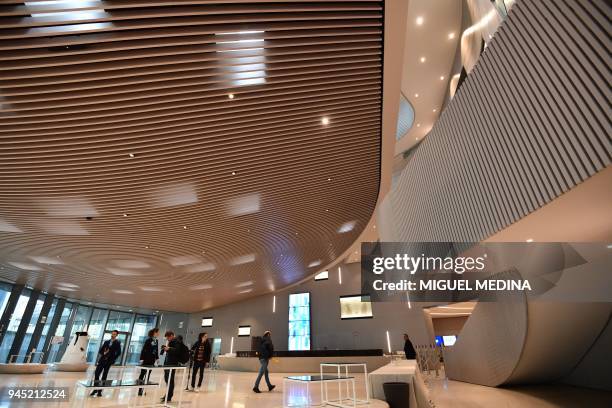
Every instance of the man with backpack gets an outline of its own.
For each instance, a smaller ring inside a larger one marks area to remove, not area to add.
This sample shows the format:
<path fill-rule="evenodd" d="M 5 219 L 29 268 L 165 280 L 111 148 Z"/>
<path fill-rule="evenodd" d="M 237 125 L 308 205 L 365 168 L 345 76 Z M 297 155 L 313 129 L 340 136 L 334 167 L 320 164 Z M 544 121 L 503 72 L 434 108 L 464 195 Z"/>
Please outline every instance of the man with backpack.
<path fill-rule="evenodd" d="M 276 387 L 270 383 L 269 377 L 268 364 L 273 355 L 274 347 L 271 338 L 271 331 L 265 331 L 263 337 L 258 348 L 258 355 L 260 363 L 260 369 L 253 390 L 256 393 L 260 393 L 259 386 L 262 376 L 264 376 L 268 387 L 268 390 L 271 391 Z"/>
<path fill-rule="evenodd" d="M 182 342 L 182 338 L 177 338 L 173 331 L 166 331 L 164 337 L 166 338 L 167 344 L 163 346 L 160 354 L 166 354 L 164 366 L 175 366 L 185 364 L 189 359 L 189 348 Z M 168 385 L 168 392 L 166 396 L 161 398 L 162 402 L 170 402 L 172 399 L 174 388 L 175 370 L 164 370 L 164 377 L 165 381 Z"/>

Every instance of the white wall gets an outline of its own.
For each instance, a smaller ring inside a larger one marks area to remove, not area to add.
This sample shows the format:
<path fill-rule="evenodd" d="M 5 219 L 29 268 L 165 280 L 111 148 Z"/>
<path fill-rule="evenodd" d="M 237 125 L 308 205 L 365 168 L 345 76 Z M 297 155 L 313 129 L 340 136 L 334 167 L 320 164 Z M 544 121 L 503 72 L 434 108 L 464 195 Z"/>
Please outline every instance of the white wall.
<path fill-rule="evenodd" d="M 276 293 L 276 313 L 272 313 L 273 294 L 251 298 L 244 301 L 190 315 L 187 342 L 193 342 L 200 331 L 207 331 L 210 337 L 222 337 L 222 353 L 230 352 L 230 339 L 234 336 L 234 350 L 250 350 L 250 338 L 237 336 L 238 325 L 251 325 L 251 335 L 260 336 L 266 330 L 271 330 L 276 350 L 288 350 L 288 297 L 290 293 L 311 292 L 311 349 L 365 349 L 378 348 L 387 351 L 386 330 L 390 332 L 392 351 L 403 350 L 403 333 L 408 332 L 420 342 L 427 342 L 421 310 L 409 309 L 407 303 L 374 303 L 372 307 L 374 317 L 370 319 L 340 320 L 340 311 L 339 296 L 360 294 L 360 267 L 358 263 L 342 265 L 342 284 L 338 283 L 338 267 L 329 270 L 329 280 L 319 281 L 310 280 L 301 285 Z M 203 316 L 211 316 L 215 319 L 213 327 L 201 328 L 200 323 Z"/>

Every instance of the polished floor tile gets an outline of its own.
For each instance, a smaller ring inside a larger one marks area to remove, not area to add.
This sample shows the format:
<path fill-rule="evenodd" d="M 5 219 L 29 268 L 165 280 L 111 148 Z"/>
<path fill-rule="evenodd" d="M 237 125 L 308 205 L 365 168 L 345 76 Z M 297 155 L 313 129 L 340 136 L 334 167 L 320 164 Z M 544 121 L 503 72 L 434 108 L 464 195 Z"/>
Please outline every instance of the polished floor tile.
<path fill-rule="evenodd" d="M 272 392 L 268 392 L 264 382 L 260 387 L 262 394 L 256 394 L 251 390 L 257 373 L 206 370 L 203 384 L 200 393 L 183 391 L 183 406 L 191 408 L 197 407 L 218 408 L 272 408 L 303 404 L 306 400 L 305 387 L 295 384 L 288 385 L 287 395 L 283 403 L 283 377 L 300 374 L 270 373 L 270 381 L 277 386 Z M 0 375 L 0 384 L 5 387 L 24 386 L 41 386 L 70 387 L 71 399 L 76 398 L 76 402 L 24 404 L 2 402 L 0 407 L 43 406 L 63 408 L 68 407 L 126 407 L 137 398 L 140 403 L 155 403 L 153 390 L 149 391 L 145 397 L 135 397 L 136 391 L 129 390 L 103 391 L 103 398 L 88 397 L 84 389 L 80 388 L 74 396 L 75 381 L 91 379 L 93 374 L 91 368 L 88 373 L 79 373 L 49 372 L 42 375 Z M 109 374 L 109 379 L 134 379 L 138 374 L 134 368 L 113 368 Z M 357 398 L 365 397 L 365 388 L 363 375 L 355 374 Z M 320 399 L 319 388 L 311 386 L 310 396 L 317 404 Z M 388 405 L 380 401 L 359 407 L 383 408 Z M 177 375 L 174 400 L 178 394 L 181 378 Z M 151 381 L 157 382 L 161 373 L 152 374 Z M 330 398 L 337 390 L 330 385 Z M 164 393 L 159 392 L 159 398 Z"/>

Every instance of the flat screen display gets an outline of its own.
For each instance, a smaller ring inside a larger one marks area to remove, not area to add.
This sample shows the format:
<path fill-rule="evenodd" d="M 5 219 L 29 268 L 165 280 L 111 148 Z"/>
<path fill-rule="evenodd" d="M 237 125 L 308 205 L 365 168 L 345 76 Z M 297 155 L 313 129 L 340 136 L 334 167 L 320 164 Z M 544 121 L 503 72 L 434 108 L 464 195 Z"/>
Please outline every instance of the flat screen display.
<path fill-rule="evenodd" d="M 201 327 L 212 327 L 213 325 L 213 318 L 211 317 L 204 317 L 203 319 L 202 317 Z"/>
<path fill-rule="evenodd" d="M 458 338 L 454 335 L 450 335 L 446 336 L 442 336 L 444 346 L 453 346 L 455 343 L 457 339 Z"/>
<path fill-rule="evenodd" d="M 341 319 L 352 319 L 371 318 L 373 317 L 372 310 L 372 306 L 369 295 L 354 295 L 352 296 L 344 296 L 340 297 L 341 315 Z"/>
<path fill-rule="evenodd" d="M 246 336 L 250 336 L 250 334 L 251 326 L 239 326 L 238 331 L 238 336 L 241 337 Z"/>
<path fill-rule="evenodd" d="M 289 295 L 289 335 L 288 342 L 289 350 L 310 350 L 310 330 L 311 326 L 310 321 L 310 293 L 297 293 Z"/>

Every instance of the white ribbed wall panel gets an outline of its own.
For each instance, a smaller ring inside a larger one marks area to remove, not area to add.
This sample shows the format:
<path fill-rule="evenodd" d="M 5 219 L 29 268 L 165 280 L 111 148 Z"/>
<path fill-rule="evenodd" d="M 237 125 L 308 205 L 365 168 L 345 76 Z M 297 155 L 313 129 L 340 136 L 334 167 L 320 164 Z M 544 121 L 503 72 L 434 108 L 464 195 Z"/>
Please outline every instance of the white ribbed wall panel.
<path fill-rule="evenodd" d="M 479 62 L 406 167 L 390 196 L 392 213 L 380 214 L 384 218 L 392 215 L 392 229 L 383 240 L 410 241 L 479 241 L 497 232 L 547 203 L 609 165 L 612 155 L 610 124 L 610 37 L 609 32 L 610 8 L 604 1 L 582 1 L 570 2 L 523 0 L 517 3 L 481 57 Z"/>

